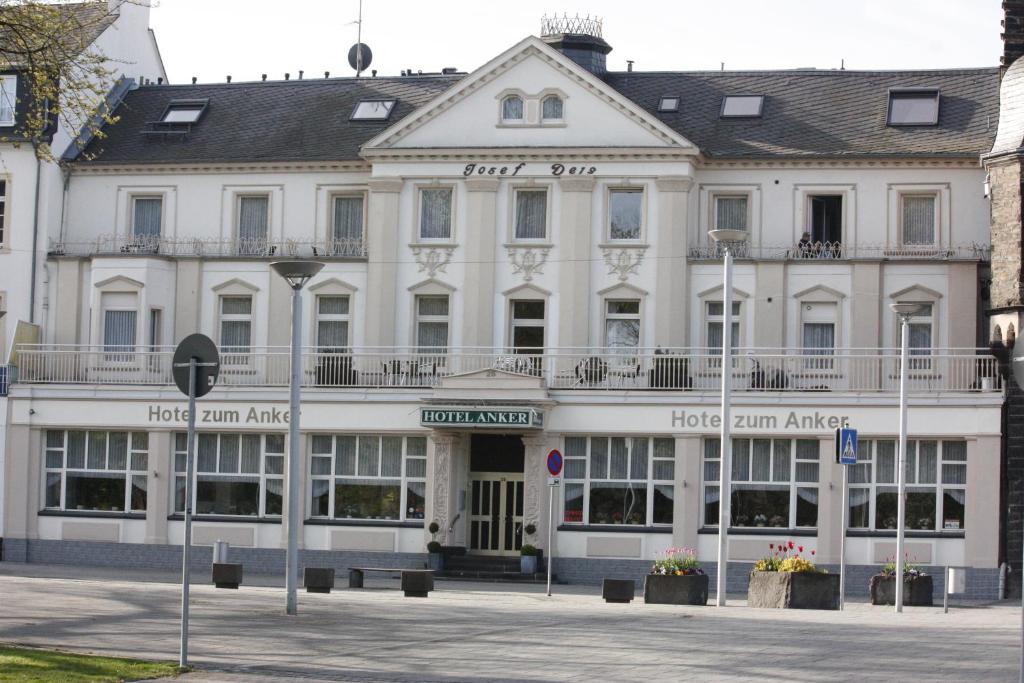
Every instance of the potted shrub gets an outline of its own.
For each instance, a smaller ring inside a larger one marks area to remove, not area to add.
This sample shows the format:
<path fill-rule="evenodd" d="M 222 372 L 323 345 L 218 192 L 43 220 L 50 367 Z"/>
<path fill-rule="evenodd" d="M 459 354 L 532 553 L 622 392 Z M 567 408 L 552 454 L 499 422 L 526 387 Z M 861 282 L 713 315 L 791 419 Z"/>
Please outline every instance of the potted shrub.
<path fill-rule="evenodd" d="M 427 544 L 428 556 L 428 568 L 437 571 L 443 570 L 444 566 L 444 557 L 441 543 L 436 540 L 436 535 L 440 528 L 435 520 L 428 527 L 432 540 Z"/>
<path fill-rule="evenodd" d="M 524 544 L 521 549 L 521 573 L 526 574 L 533 574 L 537 572 L 537 549 L 532 545 L 528 544 Z"/>
<path fill-rule="evenodd" d="M 931 575 L 927 575 L 919 566 L 905 559 L 903 563 L 903 572 L 904 590 L 903 601 L 906 606 L 931 606 L 933 602 L 933 579 Z M 895 605 L 896 577 L 897 569 L 895 559 L 890 559 L 883 567 L 879 574 L 872 576 L 870 583 L 870 592 L 872 605 Z"/>
<path fill-rule="evenodd" d="M 659 604 L 706 605 L 708 597 L 709 578 L 701 568 L 696 557 L 696 549 L 684 548 L 669 548 L 654 564 L 644 583 L 644 603 Z"/>
<path fill-rule="evenodd" d="M 748 606 L 753 607 L 805 609 L 828 609 L 835 610 L 839 608 L 839 576 L 830 574 L 817 568 L 811 559 L 803 557 L 804 546 L 796 546 L 792 540 L 785 543 L 769 544 L 770 554 L 757 562 L 751 572 L 748 593 Z M 810 556 L 816 554 L 812 549 Z"/>

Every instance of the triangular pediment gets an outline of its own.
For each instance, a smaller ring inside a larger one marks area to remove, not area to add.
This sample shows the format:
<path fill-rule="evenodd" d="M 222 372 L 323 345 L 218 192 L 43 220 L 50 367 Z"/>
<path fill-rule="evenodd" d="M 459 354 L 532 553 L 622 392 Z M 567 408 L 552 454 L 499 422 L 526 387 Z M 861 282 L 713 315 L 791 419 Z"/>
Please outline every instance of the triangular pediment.
<path fill-rule="evenodd" d="M 496 358 L 496 365 L 505 365 L 513 369 L 508 370 L 496 367 L 477 370 L 445 376 L 434 390 L 433 400 L 539 401 L 548 400 L 547 392 L 543 379 L 532 373 L 528 357 L 511 355 Z"/>
<path fill-rule="evenodd" d="M 372 154 L 374 150 L 477 148 L 575 148 L 672 149 L 684 154 L 698 154 L 694 144 L 592 74 L 532 35 L 504 52 L 368 142 L 363 148 L 364 154 Z M 521 124 L 501 121 L 501 99 L 511 93 L 520 94 L 524 100 L 525 115 Z M 556 122 L 542 121 L 539 112 L 541 99 L 554 93 L 563 99 L 563 118 Z"/>

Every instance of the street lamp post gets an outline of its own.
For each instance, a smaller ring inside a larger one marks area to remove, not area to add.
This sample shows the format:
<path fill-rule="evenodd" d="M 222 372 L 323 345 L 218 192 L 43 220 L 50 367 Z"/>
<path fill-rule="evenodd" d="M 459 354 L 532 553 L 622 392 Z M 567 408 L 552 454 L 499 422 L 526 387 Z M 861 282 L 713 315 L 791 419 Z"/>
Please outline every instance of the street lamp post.
<path fill-rule="evenodd" d="M 288 502 L 286 514 L 287 534 L 286 569 L 286 611 L 288 615 L 297 615 L 298 530 L 300 518 L 299 482 L 302 475 L 299 437 L 300 429 L 301 345 L 301 301 L 300 292 L 304 285 L 325 266 L 322 262 L 308 261 L 281 261 L 270 263 L 271 269 L 284 278 L 293 291 L 292 306 L 289 418 L 288 475 Z"/>
<path fill-rule="evenodd" d="M 898 497 L 897 522 L 895 601 L 895 611 L 900 614 L 903 610 L 904 584 L 903 576 L 906 503 L 905 499 L 906 479 L 905 469 L 907 444 L 907 403 L 906 388 L 908 369 L 909 345 L 909 319 L 923 307 L 919 304 L 909 303 L 892 303 L 891 308 L 899 317 L 901 329 L 900 373 L 899 396 L 899 437 L 897 475 Z"/>
<path fill-rule="evenodd" d="M 718 560 L 716 583 L 716 606 L 726 606 L 726 583 L 728 555 L 728 529 L 731 519 L 731 497 L 730 492 L 731 460 L 730 403 L 731 399 L 732 293 L 732 264 L 734 247 L 743 244 L 747 238 L 747 232 L 743 230 L 718 229 L 709 231 L 710 238 L 724 249 L 723 317 L 721 363 L 721 421 Z"/>

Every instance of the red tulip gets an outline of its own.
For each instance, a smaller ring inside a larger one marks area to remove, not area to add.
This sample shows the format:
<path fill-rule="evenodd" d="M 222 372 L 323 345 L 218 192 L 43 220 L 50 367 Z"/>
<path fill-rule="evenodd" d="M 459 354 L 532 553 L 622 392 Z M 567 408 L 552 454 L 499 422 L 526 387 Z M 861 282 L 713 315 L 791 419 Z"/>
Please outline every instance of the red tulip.
<path fill-rule="evenodd" d="M 816 550 L 812 550 L 810 551 L 812 556 L 816 554 L 815 551 Z"/>
<path fill-rule="evenodd" d="M 789 549 L 793 549 L 794 547 L 794 543 L 793 541 L 789 541 L 788 544 Z"/>
<path fill-rule="evenodd" d="M 774 549 L 774 544 L 772 543 L 770 543 L 769 546 L 770 549 Z"/>
<path fill-rule="evenodd" d="M 799 546 L 798 549 L 798 551 L 802 553 L 804 551 L 804 547 L 803 546 Z"/>

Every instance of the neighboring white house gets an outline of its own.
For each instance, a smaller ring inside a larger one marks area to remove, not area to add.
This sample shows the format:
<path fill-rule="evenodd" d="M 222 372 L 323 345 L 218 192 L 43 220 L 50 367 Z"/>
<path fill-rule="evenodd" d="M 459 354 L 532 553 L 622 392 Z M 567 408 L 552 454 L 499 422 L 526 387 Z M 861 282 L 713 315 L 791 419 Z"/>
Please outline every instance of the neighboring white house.
<path fill-rule="evenodd" d="M 894 552 L 893 447 L 897 432 L 898 329 L 889 302 L 923 303 L 912 324 L 910 551 L 922 564 L 975 566 L 975 594 L 994 594 L 998 557 L 1001 386 L 993 359 L 977 349 L 988 254 L 988 212 L 977 155 L 991 146 L 998 91 L 998 70 L 613 73 L 603 69 L 608 45 L 593 31 L 526 38 L 470 74 L 142 87 L 127 94 L 116 124 L 70 167 L 61 231 L 50 234 L 42 345 L 19 348 L 19 383 L 12 387 L 9 448 L 28 457 L 7 465 L 5 553 L 54 561 L 166 566 L 182 538 L 184 401 L 170 383 L 170 348 L 188 333 L 203 331 L 218 342 L 224 360 L 218 386 L 201 404 L 196 496 L 196 543 L 229 540 L 246 562 L 267 572 L 281 563 L 290 290 L 267 266 L 280 257 L 318 258 L 328 265 L 304 290 L 303 545 L 308 557 L 333 562 L 367 551 L 392 564 L 422 564 L 430 521 L 440 525 L 439 540 L 479 555 L 515 555 L 524 541 L 543 548 L 565 580 L 592 581 L 611 571 L 640 574 L 667 547 L 692 546 L 709 568 L 717 538 L 719 392 L 723 327 L 721 251 L 706 238 L 712 227 L 745 230 L 734 277 L 734 450 L 731 560 L 748 563 L 767 553 L 767 542 L 795 536 L 826 565 L 839 560 L 842 470 L 833 460 L 833 429 L 845 422 L 860 429 L 862 462 L 852 474 L 848 560 L 863 577 Z M 544 461 L 553 448 L 565 457 L 563 481 L 550 512 Z M 548 549 L 547 529 L 552 512 L 558 528 Z"/>

